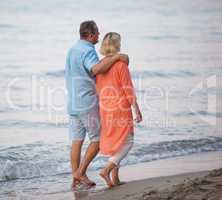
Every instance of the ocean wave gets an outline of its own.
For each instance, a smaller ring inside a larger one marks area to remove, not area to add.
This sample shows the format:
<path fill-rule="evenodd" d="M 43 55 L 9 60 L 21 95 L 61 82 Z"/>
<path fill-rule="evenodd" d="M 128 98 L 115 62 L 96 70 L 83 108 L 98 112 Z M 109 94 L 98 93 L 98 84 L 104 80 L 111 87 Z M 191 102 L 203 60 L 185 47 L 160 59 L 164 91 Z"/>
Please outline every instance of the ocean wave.
<path fill-rule="evenodd" d="M 46 144 L 39 142 L 35 143 L 22 145 L 5 148 L 0 149 L 0 169 L 1 167 L 0 176 L 0 181 L 5 181 L 17 179 L 27 179 L 39 177 L 50 176 L 59 174 L 64 173 L 69 169 L 68 157 L 69 151 L 68 151 L 69 147 L 65 145 L 61 146 L 62 145 L 54 145 Z M 62 168 L 65 162 L 68 166 Z"/>
<path fill-rule="evenodd" d="M 186 70 L 176 70 L 172 71 L 166 70 L 167 71 L 161 70 L 155 70 L 151 71 L 152 70 L 148 71 L 143 71 L 137 72 L 139 71 L 133 71 L 131 74 L 133 78 L 156 78 L 154 77 L 163 78 L 183 78 L 196 76 L 197 75 L 193 72 Z"/>
<path fill-rule="evenodd" d="M 21 65 L 6 65 L 5 64 L 4 69 L 14 69 L 12 70 L 16 69 L 19 69 L 25 67 Z"/>
<path fill-rule="evenodd" d="M 16 26 L 11 24 L 0 24 L 0 30 L 3 29 L 12 29 L 16 28 Z"/>
<path fill-rule="evenodd" d="M 145 145 L 140 145 L 133 147 L 135 148 L 133 152 L 131 153 L 131 157 L 129 161 L 126 161 L 126 164 L 133 164 L 134 160 L 135 159 L 139 161 L 140 162 L 146 162 L 156 160 L 173 157 L 189 155 L 194 153 L 198 153 L 205 152 L 222 150 L 222 138 L 218 137 L 209 137 L 207 138 L 200 139 L 194 140 L 175 140 L 177 141 L 154 143 L 149 145 L 143 144 Z"/>
<path fill-rule="evenodd" d="M 199 95 L 205 96 L 210 94 L 211 95 L 222 95 L 222 88 L 217 87 L 219 88 L 213 87 L 208 87 L 210 88 L 205 88 L 201 90 L 195 91 L 195 94 L 192 94 L 191 97 L 194 96 L 201 96 Z"/>
<path fill-rule="evenodd" d="M 55 77 L 57 78 L 64 77 L 65 73 L 65 71 L 63 70 L 60 70 L 56 71 L 52 71 L 46 72 L 45 76 L 46 74 L 46 76 Z"/>
<path fill-rule="evenodd" d="M 0 150 L 0 168 L 2 169 L 0 173 L 0 181 L 7 181 L 17 179 L 28 179 L 38 177 L 51 176 L 71 173 L 69 157 L 70 146 L 58 144 L 59 145 L 49 145 L 41 143 L 34 144 L 30 144 L 7 148 Z M 156 160 L 175 157 L 179 156 L 183 156 L 195 153 L 214 151 L 222 150 L 222 138 L 216 137 L 209 137 L 196 140 L 184 140 L 168 141 L 150 144 L 135 144 L 132 150 L 129 154 L 125 160 L 123 160 L 122 165 L 127 165 Z M 101 168 L 105 165 L 107 158 L 100 155 L 95 158 L 93 162 L 90 166 L 89 170 L 97 170 Z"/>
<path fill-rule="evenodd" d="M 174 114 L 173 115 L 177 117 L 183 117 L 196 116 L 200 115 L 202 116 L 206 116 L 213 117 L 222 118 L 222 112 L 211 113 L 206 111 L 200 110 L 202 111 L 192 112 L 181 112 Z"/>
<path fill-rule="evenodd" d="M 156 78 L 154 77 L 163 78 L 183 78 L 196 76 L 196 74 L 195 73 L 188 70 L 168 70 L 148 70 L 146 71 L 132 71 L 131 74 L 133 78 Z M 64 70 L 60 70 L 56 71 L 50 71 L 44 74 L 47 76 L 53 77 L 55 78 L 59 78 L 64 77 L 65 73 Z"/>
<path fill-rule="evenodd" d="M 150 36 L 146 36 L 142 37 L 145 39 L 154 40 L 167 40 L 172 39 L 170 40 L 175 39 L 180 39 L 180 37 L 176 35 L 162 35 L 158 36 L 154 35 L 156 36 L 152 35 L 148 35 Z"/>
<path fill-rule="evenodd" d="M 22 111 L 30 111 L 32 110 L 32 106 L 30 105 L 24 105 L 18 104 L 13 106 L 17 106 L 15 107 L 5 107 L 1 105 L 0 106 L 0 113 L 4 113 L 13 112 L 17 111 L 15 112 Z M 0 122 L 0 127 L 1 125 L 1 120 Z"/>
<path fill-rule="evenodd" d="M 65 123 L 58 123 L 42 122 L 38 122 L 22 120 L 9 120 L 5 119 L 7 120 L 1 120 L 0 123 L 0 128 L 16 127 L 23 128 L 34 128 L 32 127 L 41 128 L 63 128 L 67 127 L 67 124 Z"/>

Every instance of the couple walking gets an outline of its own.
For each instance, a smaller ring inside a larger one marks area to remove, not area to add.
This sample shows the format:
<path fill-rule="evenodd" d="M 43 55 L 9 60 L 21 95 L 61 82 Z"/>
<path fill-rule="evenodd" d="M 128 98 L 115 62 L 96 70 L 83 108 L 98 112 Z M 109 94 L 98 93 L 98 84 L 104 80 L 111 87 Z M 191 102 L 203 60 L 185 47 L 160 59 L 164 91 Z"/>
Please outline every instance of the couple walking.
<path fill-rule="evenodd" d="M 104 179 L 109 188 L 121 184 L 119 177 L 119 169 L 121 160 L 124 158 L 132 147 L 134 130 L 133 126 L 134 122 L 139 123 L 143 119 L 138 105 L 136 99 L 128 67 L 129 60 L 127 55 L 119 53 L 121 39 L 119 34 L 114 32 L 107 33 L 103 39 L 100 52 L 104 57 L 101 61 L 99 59 L 94 46 L 98 42 L 99 36 L 99 31 L 95 21 L 86 21 L 81 23 L 80 28 L 80 39 L 67 53 L 65 72 L 68 95 L 69 132 L 70 139 L 72 140 L 71 155 L 71 161 L 73 180 L 72 186 L 75 187 L 79 184 L 84 184 L 88 186 L 93 186 L 97 184 L 89 179 L 86 173 L 88 166 L 98 153 L 98 152 L 109 157 L 107 164 L 100 172 L 100 176 Z M 81 150 L 87 132 L 90 142 L 83 158 L 81 160 Z M 134 110 L 136 118 L 133 121 L 131 106 Z"/>

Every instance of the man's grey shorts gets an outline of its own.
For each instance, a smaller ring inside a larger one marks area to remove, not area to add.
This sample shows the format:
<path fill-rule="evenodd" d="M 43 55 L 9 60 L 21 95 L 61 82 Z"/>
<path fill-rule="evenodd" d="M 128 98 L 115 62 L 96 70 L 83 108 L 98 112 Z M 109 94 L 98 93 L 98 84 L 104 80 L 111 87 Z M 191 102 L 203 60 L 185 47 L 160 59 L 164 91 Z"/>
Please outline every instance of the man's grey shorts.
<path fill-rule="evenodd" d="M 100 133 L 100 122 L 99 111 L 98 109 L 94 109 L 88 112 L 89 113 L 74 115 L 70 115 L 69 122 L 69 136 L 70 140 L 74 141 L 75 140 L 84 140 L 87 132 L 88 134 L 89 139 L 91 142 L 95 142 L 99 141 Z"/>

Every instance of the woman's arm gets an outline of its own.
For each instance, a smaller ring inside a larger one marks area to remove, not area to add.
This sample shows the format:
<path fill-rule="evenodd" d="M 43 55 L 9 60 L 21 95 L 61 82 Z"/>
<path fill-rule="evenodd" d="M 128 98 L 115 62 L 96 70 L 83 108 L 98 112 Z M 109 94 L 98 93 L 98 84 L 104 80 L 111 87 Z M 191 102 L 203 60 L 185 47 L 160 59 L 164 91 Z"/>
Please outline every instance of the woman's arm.
<path fill-rule="evenodd" d="M 124 92 L 126 97 L 130 104 L 133 108 L 134 112 L 136 116 L 135 121 L 136 122 L 138 123 L 142 121 L 142 115 L 138 104 L 136 99 L 136 95 L 134 89 L 133 83 L 132 82 L 130 73 L 128 67 L 125 63 L 122 63 L 122 66 L 120 68 L 120 78 L 122 86 L 122 88 Z"/>

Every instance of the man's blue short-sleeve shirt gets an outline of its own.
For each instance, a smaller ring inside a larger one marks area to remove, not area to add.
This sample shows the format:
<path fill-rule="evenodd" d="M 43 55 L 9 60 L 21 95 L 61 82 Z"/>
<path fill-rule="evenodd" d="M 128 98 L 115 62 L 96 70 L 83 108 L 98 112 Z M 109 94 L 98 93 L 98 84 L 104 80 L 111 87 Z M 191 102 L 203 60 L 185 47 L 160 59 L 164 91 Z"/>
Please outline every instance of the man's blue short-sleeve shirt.
<path fill-rule="evenodd" d="M 98 108 L 98 98 L 96 92 L 95 82 L 95 78 L 91 74 L 92 67 L 98 63 L 99 59 L 93 44 L 85 40 L 79 40 L 68 52 L 66 60 L 65 73 L 66 82 L 66 86 L 68 93 L 68 97 L 67 95 L 68 100 L 67 104 L 68 113 L 71 115 L 75 115 L 83 113 L 86 113 L 95 108 Z"/>

